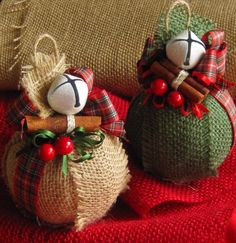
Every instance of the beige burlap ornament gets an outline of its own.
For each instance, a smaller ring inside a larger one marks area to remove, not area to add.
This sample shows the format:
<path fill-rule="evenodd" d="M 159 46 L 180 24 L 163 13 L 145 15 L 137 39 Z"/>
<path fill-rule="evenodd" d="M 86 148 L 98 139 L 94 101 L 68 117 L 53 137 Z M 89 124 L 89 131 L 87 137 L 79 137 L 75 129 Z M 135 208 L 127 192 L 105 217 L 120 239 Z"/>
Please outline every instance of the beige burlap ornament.
<path fill-rule="evenodd" d="M 58 157 L 53 161 L 47 163 L 44 168 L 43 174 L 40 180 L 38 194 L 38 201 L 36 202 L 38 210 L 38 220 L 54 225 L 63 225 L 67 224 L 72 225 L 74 230 L 81 230 L 84 226 L 97 220 L 104 216 L 116 200 L 119 194 L 127 188 L 127 184 L 130 178 L 129 171 L 127 167 L 127 156 L 118 138 L 113 136 L 107 135 L 101 147 L 94 150 L 94 155 L 93 159 L 78 163 L 71 161 L 68 162 L 68 172 L 67 176 L 63 175 L 61 169 L 62 158 Z M 17 132 L 7 146 L 2 163 L 2 170 L 5 181 L 16 204 L 20 204 L 15 196 L 15 182 L 16 170 L 19 158 L 15 155 L 24 145 L 20 138 L 20 134 Z"/>
<path fill-rule="evenodd" d="M 19 207 L 37 218 L 38 222 L 56 226 L 71 226 L 75 230 L 81 230 L 84 226 L 97 220 L 104 216 L 116 200 L 120 193 L 127 188 L 127 184 L 130 178 L 129 171 L 127 167 L 127 156 L 118 137 L 108 135 L 104 135 L 105 139 L 99 142 L 99 146 L 95 146 L 85 151 L 91 153 L 93 157 L 83 158 L 82 162 L 75 161 L 78 154 L 83 157 L 85 152 L 78 152 L 83 150 L 83 144 L 75 145 L 72 154 L 63 156 L 57 155 L 54 160 L 46 163 L 40 158 L 38 145 L 31 141 L 33 135 L 28 132 L 24 139 L 21 139 L 21 134 L 17 132 L 7 146 L 2 163 L 2 170 L 6 185 L 7 185 L 14 201 Z M 47 93 L 53 81 L 66 70 L 65 58 L 65 54 L 60 54 L 56 42 L 53 37 L 47 34 L 42 34 L 37 40 L 34 46 L 34 51 L 30 61 L 30 65 L 24 66 L 22 69 L 23 76 L 21 84 L 25 91 L 30 101 L 30 105 L 37 107 L 38 114 L 42 119 L 52 115 L 53 111 L 49 106 L 47 100 Z M 39 45 L 51 45 L 48 51 L 52 54 L 45 54 L 38 51 Z M 27 109 L 28 104 L 21 104 L 16 111 L 16 116 L 20 113 L 25 114 L 24 111 L 29 112 Z M 90 134 L 87 141 L 82 140 L 87 144 L 97 139 L 95 135 Z M 66 162 L 66 173 L 63 168 Z M 44 131 L 51 133 L 51 131 L 43 130 Z"/>

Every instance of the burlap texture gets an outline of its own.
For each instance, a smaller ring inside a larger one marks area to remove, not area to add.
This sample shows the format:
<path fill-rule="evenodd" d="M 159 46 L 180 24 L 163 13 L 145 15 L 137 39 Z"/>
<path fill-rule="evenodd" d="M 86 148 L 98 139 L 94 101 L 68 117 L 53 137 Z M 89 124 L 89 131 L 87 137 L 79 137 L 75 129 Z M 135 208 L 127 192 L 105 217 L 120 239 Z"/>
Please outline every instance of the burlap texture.
<path fill-rule="evenodd" d="M 39 115 L 41 118 L 45 118 L 53 114 L 54 112 L 50 107 L 47 100 L 47 94 L 50 87 L 52 83 L 58 75 L 62 74 L 66 71 L 65 55 L 59 53 L 58 47 L 56 42 L 53 37 L 47 34 L 42 34 L 37 40 L 34 46 L 33 56 L 31 56 L 30 65 L 25 65 L 27 66 L 22 67 L 23 77 L 21 83 L 22 87 L 24 88 L 33 104 L 37 107 L 39 111 Z M 45 54 L 38 51 L 38 46 L 41 42 L 46 40 L 50 45 L 52 42 L 52 50 L 53 50 L 51 54 Z"/>
<path fill-rule="evenodd" d="M 233 137 L 232 125 L 227 113 L 217 100 L 210 95 L 206 99 L 203 104 L 211 111 L 200 120 L 192 115 L 185 117 L 181 115 L 180 111 L 167 106 L 162 109 L 156 109 L 151 102 L 143 106 L 145 96 L 142 92 L 136 98 L 131 105 L 128 114 L 126 126 L 127 135 L 135 154 L 137 154 L 139 161 L 141 161 L 145 170 L 164 180 L 186 182 L 209 176 L 215 176 L 217 173 L 217 169 L 224 160 L 228 154 L 232 145 Z"/>
<path fill-rule="evenodd" d="M 65 0 L 52 1 L 42 0 L 43 1 L 29 0 L 29 10 L 22 13 L 27 17 L 23 24 L 27 27 L 20 30 L 7 29 L 5 33 L 0 35 L 1 57 L 0 73 L 1 87 L 5 89 L 6 85 L 14 84 L 15 88 L 20 76 L 20 63 L 27 64 L 33 49 L 33 45 L 40 34 L 45 33 L 51 34 L 59 44 L 60 50 L 66 54 L 68 63 L 81 66 L 89 66 L 95 73 L 95 85 L 102 86 L 114 92 L 125 95 L 134 95 L 139 88 L 136 78 L 136 63 L 139 58 L 143 48 L 143 44 L 148 36 L 152 36 L 157 25 L 160 15 L 166 12 L 170 4 L 169 0 L 158 1 L 150 0 L 143 1 L 139 0 L 131 2 L 124 0 L 118 2 L 113 0 L 98 1 L 72 0 L 69 5 Z M 217 0 L 194 0 L 190 2 L 190 6 L 193 12 L 211 19 L 218 24 L 218 27 L 226 30 L 226 41 L 232 49 L 236 46 L 235 35 L 235 31 L 236 15 L 235 17 L 236 6 L 233 0 L 225 0 L 224 2 Z M 23 21 L 25 17 L 17 17 L 19 12 L 10 14 L 0 14 L 5 18 L 5 22 L 1 16 L 2 25 L 5 29 L 14 19 Z M 233 67 L 236 63 L 235 58 L 232 54 L 228 64 L 226 79 L 234 81 L 236 74 Z M 20 41 L 20 49 L 13 51 L 13 37 L 22 37 Z M 12 59 L 13 55 L 17 55 L 18 63 L 12 71 L 8 72 L 8 70 L 12 64 Z M 4 0 L 1 7 L 9 4 L 16 1 Z M 47 46 L 43 46 L 41 50 L 44 52 Z"/>
<path fill-rule="evenodd" d="M 20 65 L 16 65 L 13 70 L 10 70 L 12 66 L 15 62 L 17 60 L 21 44 L 21 40 L 22 34 L 21 34 L 25 28 L 24 21 L 27 14 L 28 9 L 29 5 L 29 0 L 24 1 L 9 0 L 5 1 L 1 1 L 0 8 L 0 90 L 18 89 L 18 82 L 20 79 Z"/>
<path fill-rule="evenodd" d="M 101 147 L 97 148 L 94 152 L 94 159 L 77 164 L 70 161 L 68 164 L 68 174 L 66 177 L 62 174 L 61 167 L 61 158 L 57 158 L 56 161 L 49 163 L 45 166 L 44 173 L 40 182 L 38 207 L 39 209 L 39 219 L 54 225 L 58 225 L 72 223 L 75 230 L 81 230 L 84 226 L 97 220 L 104 216 L 116 200 L 119 194 L 127 188 L 127 184 L 130 178 L 129 172 L 127 166 L 127 156 L 118 138 L 107 135 Z M 16 133 L 8 145 L 2 163 L 3 176 L 13 198 L 15 201 L 13 186 L 14 177 L 17 163 L 16 153 L 23 145 L 20 139 L 20 134 Z"/>

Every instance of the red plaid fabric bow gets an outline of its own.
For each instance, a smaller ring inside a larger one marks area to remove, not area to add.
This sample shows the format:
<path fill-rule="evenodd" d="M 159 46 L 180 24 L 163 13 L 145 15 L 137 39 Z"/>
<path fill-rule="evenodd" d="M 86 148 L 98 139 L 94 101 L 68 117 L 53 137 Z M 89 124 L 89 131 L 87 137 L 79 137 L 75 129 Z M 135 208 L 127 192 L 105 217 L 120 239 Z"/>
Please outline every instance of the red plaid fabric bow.
<path fill-rule="evenodd" d="M 224 80 L 222 78 L 225 72 L 226 57 L 227 51 L 227 46 L 224 40 L 225 35 L 224 31 L 218 30 L 214 30 L 208 32 L 203 35 L 202 40 L 206 46 L 206 52 L 202 59 L 196 67 L 193 72 L 192 75 L 196 77 L 203 82 L 206 86 L 213 85 L 214 87 L 223 88 L 227 88 L 232 85 L 231 83 Z"/>
<path fill-rule="evenodd" d="M 89 98 L 85 107 L 82 112 L 84 115 L 93 116 L 101 116 L 102 118 L 102 123 L 101 128 L 107 133 L 116 136 L 121 137 L 125 137 L 124 122 L 119 120 L 119 117 L 107 93 L 105 90 L 94 90 L 89 96 Z"/>
<path fill-rule="evenodd" d="M 82 111 L 82 114 L 90 116 L 101 116 L 102 120 L 102 123 L 101 128 L 107 133 L 116 136 L 121 137 L 125 137 L 124 122 L 120 120 L 118 114 L 111 101 L 106 91 L 104 90 L 93 89 L 93 73 L 91 69 L 84 67 L 86 68 L 71 68 L 66 71 L 66 73 L 79 77 L 82 77 L 83 79 L 87 84 L 89 88 L 90 94 L 89 92 L 89 97 L 87 102 L 86 105 Z"/>
<path fill-rule="evenodd" d="M 143 52 L 140 60 L 138 61 L 137 66 L 137 73 L 138 81 L 140 84 L 145 86 L 145 83 L 148 83 L 150 78 L 151 79 L 152 79 L 152 75 L 149 69 L 149 65 L 155 57 L 156 55 L 156 50 L 154 40 L 154 39 L 150 37 L 146 40 Z"/>
<path fill-rule="evenodd" d="M 91 93 L 93 86 L 94 74 L 92 70 L 90 68 L 86 67 L 79 67 L 75 68 L 70 68 L 65 71 L 65 73 L 78 77 L 82 78 L 86 83 L 88 87 L 89 91 L 89 95 Z"/>
<path fill-rule="evenodd" d="M 86 105 L 81 113 L 84 115 L 97 116 L 102 116 L 102 123 L 101 128 L 108 134 L 120 137 L 125 137 L 124 122 L 120 120 L 118 115 L 106 91 L 98 89 L 93 89 L 93 74 L 92 70 L 86 67 L 81 68 L 69 68 L 65 73 L 82 78 L 87 84 L 89 89 L 89 95 L 88 100 Z M 23 92 L 20 97 L 11 108 L 8 113 L 9 121 L 11 124 L 15 124 L 19 125 L 25 115 L 38 115 L 39 111 L 32 103 L 29 99 L 27 93 Z"/>

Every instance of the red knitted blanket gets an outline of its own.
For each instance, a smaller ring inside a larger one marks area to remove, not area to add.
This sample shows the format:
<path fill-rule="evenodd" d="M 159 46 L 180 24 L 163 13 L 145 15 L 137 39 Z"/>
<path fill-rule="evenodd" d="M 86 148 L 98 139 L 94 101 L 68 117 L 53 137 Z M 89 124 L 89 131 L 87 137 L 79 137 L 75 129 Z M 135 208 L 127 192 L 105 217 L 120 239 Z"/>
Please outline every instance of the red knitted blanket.
<path fill-rule="evenodd" d="M 1 180 L 0 183 L 0 242 L 73 242 L 225 242 L 226 234 L 232 211 L 236 206 L 236 148 L 234 148 L 231 153 L 221 167 L 217 178 L 211 178 L 202 180 L 195 182 L 190 185 L 176 185 L 172 183 L 161 182 L 146 174 L 130 160 L 130 167 L 133 178 L 130 184 L 130 189 L 119 198 L 117 202 L 105 218 L 78 233 L 60 229 L 55 230 L 44 227 L 40 227 L 37 223 L 23 217 L 15 207 Z M 0 93 L 0 153 L 2 156 L 5 145 L 15 130 L 9 127 L 6 118 L 6 111 L 18 94 L 14 93 Z M 129 102 L 110 93 L 110 97 L 116 108 L 121 118 L 125 118 L 127 113 Z"/>

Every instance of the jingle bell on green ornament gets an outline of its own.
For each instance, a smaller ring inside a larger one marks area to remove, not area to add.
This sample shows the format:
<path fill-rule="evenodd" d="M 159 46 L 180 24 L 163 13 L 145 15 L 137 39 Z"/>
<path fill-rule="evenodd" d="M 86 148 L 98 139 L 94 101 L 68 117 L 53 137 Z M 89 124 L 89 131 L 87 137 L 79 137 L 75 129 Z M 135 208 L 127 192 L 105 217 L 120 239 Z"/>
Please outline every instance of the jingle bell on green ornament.
<path fill-rule="evenodd" d="M 178 67 L 183 68 L 181 69 L 188 70 L 194 68 L 198 63 L 201 59 L 202 57 L 205 53 L 205 45 L 192 31 L 188 30 L 184 30 L 184 31 L 175 37 L 169 40 L 166 45 L 166 54 L 169 59 L 170 60 Z"/>

